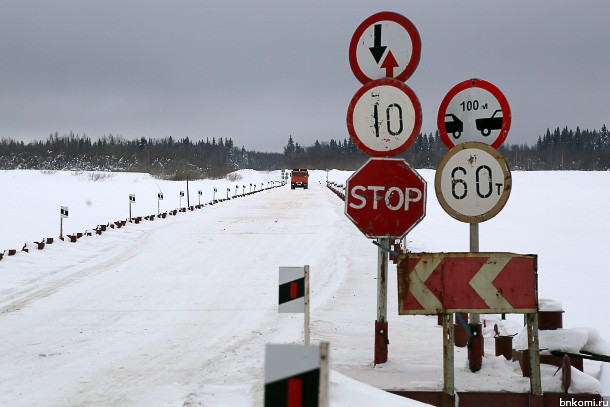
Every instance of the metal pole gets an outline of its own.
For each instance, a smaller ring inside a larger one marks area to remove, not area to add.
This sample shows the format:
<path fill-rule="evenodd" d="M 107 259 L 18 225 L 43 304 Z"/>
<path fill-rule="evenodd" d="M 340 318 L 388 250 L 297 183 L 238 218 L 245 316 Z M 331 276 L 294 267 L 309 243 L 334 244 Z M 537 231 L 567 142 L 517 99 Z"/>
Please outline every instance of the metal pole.
<path fill-rule="evenodd" d="M 131 197 L 129 200 L 129 222 L 131 222 L 132 218 L 131 202 Z"/>
<path fill-rule="evenodd" d="M 310 296 L 309 278 L 310 270 L 309 265 L 304 265 L 304 278 L 305 282 L 304 287 L 304 303 L 305 307 L 304 318 L 304 344 L 309 346 L 310 342 L 310 300 L 309 296 Z"/>
<path fill-rule="evenodd" d="M 454 399 L 455 395 L 454 374 L 454 326 L 452 318 L 452 314 L 442 314 L 443 326 L 443 378 L 444 382 L 443 389 L 443 397 L 448 400 L 442 405 L 455 405 L 449 401 Z"/>
<path fill-rule="evenodd" d="M 187 203 L 187 207 L 191 208 L 190 207 L 190 200 L 189 187 L 188 176 L 186 179 L 186 185 Z"/>
<path fill-rule="evenodd" d="M 160 215 L 160 200 L 158 196 L 158 215 Z"/>
<path fill-rule="evenodd" d="M 60 213 L 60 239 L 63 239 L 63 217 Z"/>
<path fill-rule="evenodd" d="M 474 253 L 479 252 L 479 223 L 470 223 L 470 252 Z M 479 314 L 472 313 L 474 314 L 470 314 L 470 323 L 475 324 L 480 324 L 480 318 Z"/>
<path fill-rule="evenodd" d="M 387 311 L 387 286 L 388 264 L 388 255 L 386 251 L 378 247 L 378 267 L 377 290 L 377 318 L 375 322 L 375 339 L 374 364 L 379 364 L 387 362 L 388 348 L 388 334 Z M 379 244 L 388 250 L 390 244 L 390 238 L 379 239 Z"/>
<path fill-rule="evenodd" d="M 538 313 L 532 313 L 530 314 L 526 314 L 528 338 L 528 348 L 529 352 L 531 373 L 530 378 L 530 391 L 533 396 L 542 396 L 541 384 L 540 365 L 538 330 Z"/>
<path fill-rule="evenodd" d="M 480 370 L 482 366 L 482 357 L 484 353 L 484 339 L 482 333 L 482 328 L 479 314 L 475 313 L 471 313 L 470 316 L 469 327 L 473 335 L 469 339 L 468 353 L 469 367 L 472 372 L 475 372 Z M 479 223 L 470 223 L 470 252 L 475 253 L 479 252 Z"/>

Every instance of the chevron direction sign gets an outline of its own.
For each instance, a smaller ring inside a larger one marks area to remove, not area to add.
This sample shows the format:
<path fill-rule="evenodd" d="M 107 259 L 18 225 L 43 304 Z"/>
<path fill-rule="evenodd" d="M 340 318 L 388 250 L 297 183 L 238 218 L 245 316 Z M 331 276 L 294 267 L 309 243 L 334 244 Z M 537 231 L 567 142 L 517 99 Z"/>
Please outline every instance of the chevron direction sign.
<path fill-rule="evenodd" d="M 408 253 L 400 256 L 398 266 L 399 315 L 431 315 L 458 312 L 470 312 L 483 314 L 502 313 L 534 313 L 537 309 L 537 256 L 508 253 L 467 253 Z"/>

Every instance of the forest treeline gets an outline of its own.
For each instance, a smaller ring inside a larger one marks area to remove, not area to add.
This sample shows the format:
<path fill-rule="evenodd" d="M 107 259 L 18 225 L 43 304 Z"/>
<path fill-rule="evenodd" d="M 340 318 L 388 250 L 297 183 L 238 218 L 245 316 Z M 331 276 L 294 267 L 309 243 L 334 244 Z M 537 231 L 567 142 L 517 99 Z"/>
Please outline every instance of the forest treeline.
<path fill-rule="evenodd" d="M 355 170 L 367 160 L 368 156 L 359 150 L 348 137 L 342 140 L 316 141 L 313 145 L 303 146 L 289 136 L 282 153 L 275 153 L 251 151 L 235 146 L 231 138 L 210 139 L 193 141 L 188 138 L 175 139 L 171 137 L 160 139 L 143 138 L 132 140 L 110 134 L 94 141 L 86 136 L 73 133 L 61 135 L 54 133 L 45 140 L 26 143 L 5 138 L 0 141 L 0 169 L 129 171 L 146 172 L 158 177 L 167 179 L 202 178 L 217 178 L 239 169 L 270 170 L 288 168 Z M 516 145 L 504 144 L 500 150 L 512 170 L 610 170 L 610 134 L 604 124 L 599 130 L 563 129 L 546 130 L 533 145 Z M 398 156 L 404 158 L 415 168 L 435 168 L 447 150 L 437 133 L 421 133 L 410 148 Z"/>

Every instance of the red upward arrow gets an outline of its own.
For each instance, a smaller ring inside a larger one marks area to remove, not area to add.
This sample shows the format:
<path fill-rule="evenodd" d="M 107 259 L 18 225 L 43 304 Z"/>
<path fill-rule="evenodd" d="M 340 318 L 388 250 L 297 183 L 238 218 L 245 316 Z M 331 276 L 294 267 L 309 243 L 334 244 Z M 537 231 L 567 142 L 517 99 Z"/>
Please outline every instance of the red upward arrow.
<path fill-rule="evenodd" d="M 386 72 L 386 77 L 392 78 L 394 77 L 393 70 L 399 66 L 395 58 L 390 50 L 388 53 L 381 66 L 381 68 L 385 68 Z"/>

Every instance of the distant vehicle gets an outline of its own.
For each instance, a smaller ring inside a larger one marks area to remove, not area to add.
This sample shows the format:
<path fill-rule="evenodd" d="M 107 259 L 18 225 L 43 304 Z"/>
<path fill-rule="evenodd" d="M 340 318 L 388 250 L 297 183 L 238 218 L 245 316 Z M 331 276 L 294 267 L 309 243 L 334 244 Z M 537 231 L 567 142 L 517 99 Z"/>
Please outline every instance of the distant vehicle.
<path fill-rule="evenodd" d="M 475 120 L 476 129 L 480 131 L 482 135 L 486 137 L 490 135 L 491 130 L 499 130 L 502 128 L 503 120 L 503 114 L 501 109 L 497 109 L 490 118 L 483 118 Z M 499 112 L 499 116 L 497 118 L 496 116 Z"/>
<path fill-rule="evenodd" d="M 463 130 L 463 122 L 457 117 L 453 114 L 445 114 L 445 129 L 447 133 L 451 133 L 455 139 L 459 139 Z M 452 120 L 446 121 L 448 116 Z"/>
<path fill-rule="evenodd" d="M 308 190 L 308 178 L 309 174 L 307 169 L 293 169 L 291 172 L 291 189 L 294 189 L 298 187 L 301 187 Z"/>

